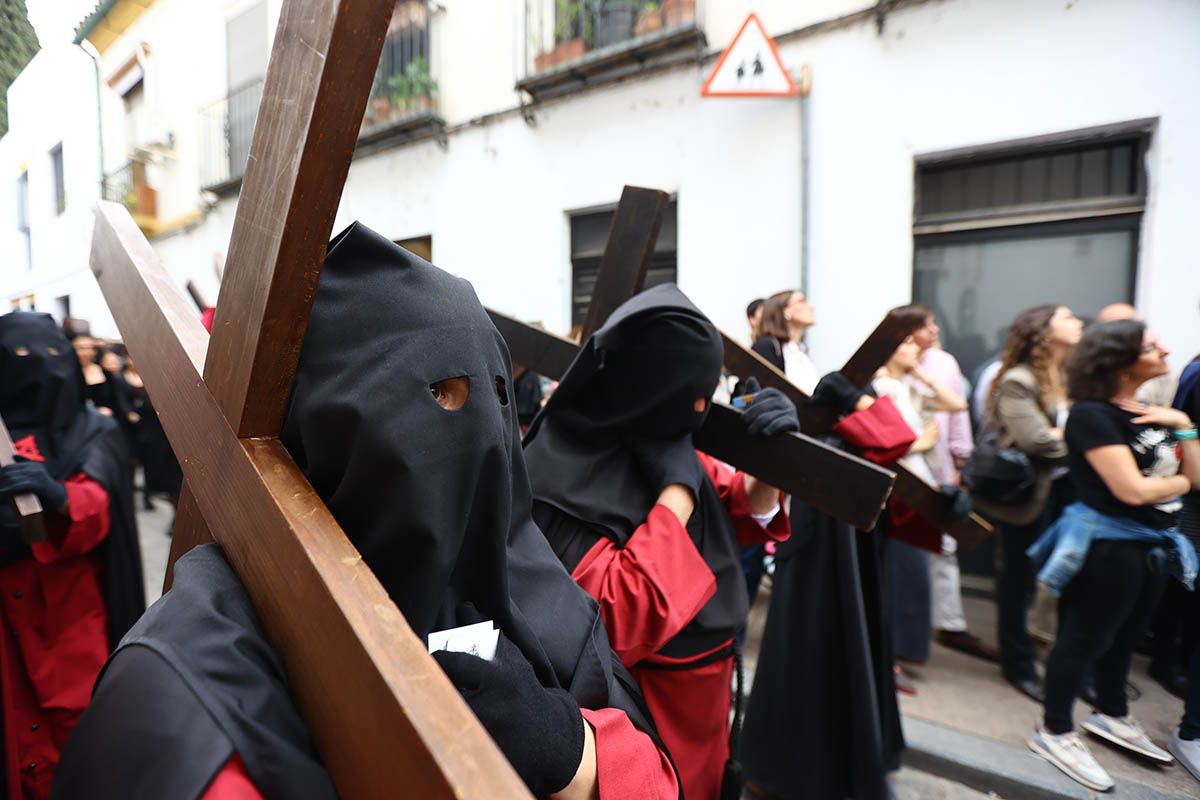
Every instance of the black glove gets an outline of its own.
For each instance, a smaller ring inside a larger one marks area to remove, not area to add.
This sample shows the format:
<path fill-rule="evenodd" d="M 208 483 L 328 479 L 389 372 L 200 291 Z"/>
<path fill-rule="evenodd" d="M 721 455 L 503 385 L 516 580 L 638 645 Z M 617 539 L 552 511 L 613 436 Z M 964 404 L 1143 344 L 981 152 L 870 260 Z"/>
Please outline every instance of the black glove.
<path fill-rule="evenodd" d="M 811 397 L 811 405 L 832 409 L 840 415 L 845 415 L 851 413 L 864 393 L 861 389 L 853 385 L 841 372 L 834 371 L 827 374 L 821 378 Z"/>
<path fill-rule="evenodd" d="M 749 434 L 754 435 L 772 436 L 779 433 L 788 431 L 799 432 L 800 426 L 795 405 L 780 391 L 774 388 L 760 389 L 757 380 L 752 377 L 746 380 L 747 393 L 755 396 L 744 410 L 742 419 Z"/>
<path fill-rule="evenodd" d="M 38 496 L 44 508 L 48 511 L 58 511 L 67 504 L 67 494 L 65 486 L 50 475 L 42 463 L 29 461 L 20 461 L 0 468 L 0 499 L 21 493 L 32 493 Z"/>
<path fill-rule="evenodd" d="M 534 795 L 543 797 L 562 790 L 574 777 L 582 759 L 584 743 L 584 722 L 578 702 L 564 689 L 547 689 L 540 684 L 529 662 L 517 647 L 501 633 L 494 661 L 488 661 L 469 654 L 439 651 L 434 656 L 498 746 Z"/>
<path fill-rule="evenodd" d="M 699 488 L 705 477 L 695 451 L 691 436 L 680 439 L 668 440 L 641 438 L 631 443 L 630 448 L 636 462 L 651 487 L 656 491 L 672 484 L 681 484 L 691 489 L 694 497 L 699 497 Z"/>
<path fill-rule="evenodd" d="M 955 520 L 960 522 L 965 521 L 969 518 L 973 510 L 973 503 L 969 493 L 957 486 L 947 484 L 943 484 L 939 487 L 942 494 L 951 499 L 952 503 L 952 515 Z"/>

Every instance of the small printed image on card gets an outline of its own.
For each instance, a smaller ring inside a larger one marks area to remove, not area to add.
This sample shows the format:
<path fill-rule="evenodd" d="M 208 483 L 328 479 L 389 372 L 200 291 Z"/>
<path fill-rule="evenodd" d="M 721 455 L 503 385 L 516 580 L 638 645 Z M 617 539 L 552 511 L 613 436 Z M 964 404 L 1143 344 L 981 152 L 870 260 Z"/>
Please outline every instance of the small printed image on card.
<path fill-rule="evenodd" d="M 430 633 L 428 639 L 429 653 L 440 651 L 467 653 L 489 661 L 494 659 L 498 641 L 499 631 L 491 620 L 469 625 Z"/>

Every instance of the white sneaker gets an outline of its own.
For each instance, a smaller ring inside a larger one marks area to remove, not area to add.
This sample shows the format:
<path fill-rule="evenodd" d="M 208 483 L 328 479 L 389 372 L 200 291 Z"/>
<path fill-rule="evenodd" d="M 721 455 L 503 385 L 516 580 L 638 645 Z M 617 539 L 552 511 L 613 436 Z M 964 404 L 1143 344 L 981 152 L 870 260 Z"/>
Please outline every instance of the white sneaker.
<path fill-rule="evenodd" d="M 1170 754 L 1153 743 L 1146 734 L 1143 728 L 1129 715 L 1120 718 L 1093 712 L 1082 725 L 1084 729 L 1093 734 L 1147 758 L 1166 764 L 1171 764 L 1174 760 Z"/>
<path fill-rule="evenodd" d="M 1039 726 L 1028 743 L 1029 748 L 1081 784 L 1096 791 L 1104 792 L 1109 790 L 1114 786 L 1114 782 L 1104 769 L 1097 763 L 1084 743 L 1075 732 L 1058 735 L 1049 733 Z"/>
<path fill-rule="evenodd" d="M 1194 740 L 1184 740 L 1180 738 L 1178 728 L 1173 733 L 1168 745 L 1168 749 L 1175 757 L 1191 774 L 1196 780 L 1200 782 L 1200 739 Z"/>

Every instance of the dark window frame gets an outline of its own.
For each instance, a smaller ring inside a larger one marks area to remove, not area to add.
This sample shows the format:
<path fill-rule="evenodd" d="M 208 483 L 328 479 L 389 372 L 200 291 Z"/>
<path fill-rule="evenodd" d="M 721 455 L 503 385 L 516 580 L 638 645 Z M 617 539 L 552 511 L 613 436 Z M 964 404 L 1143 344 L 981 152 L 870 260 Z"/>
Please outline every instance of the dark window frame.
<path fill-rule="evenodd" d="M 1121 216 L 1144 211 L 1149 186 L 1145 158 L 1157 126 L 1157 119 L 1149 118 L 991 144 L 918 155 L 914 158 L 913 179 L 913 216 L 915 236 L 985 228 L 996 228 L 1107 216 Z M 1044 197 L 1035 202 L 1020 202 L 1019 196 L 1011 203 L 967 207 L 966 197 L 973 191 L 967 182 L 973 171 L 976 178 L 987 177 L 993 182 L 1001 169 L 1010 165 L 1015 171 L 1014 191 L 1021 192 L 1020 179 L 1024 166 L 1040 160 L 1045 160 Z M 1117 165 L 1112 156 L 1116 149 L 1130 145 L 1134 150 L 1126 156 L 1130 169 L 1131 191 L 1088 192 L 1083 189 L 1084 159 L 1096 153 L 1106 153 L 1106 180 L 1111 181 Z M 923 190 L 927 181 L 936 175 L 947 176 L 962 175 L 964 197 L 960 208 L 932 210 L 925 208 Z M 1064 156 L 1076 158 L 1078 187 L 1073 196 L 1051 198 L 1054 161 Z"/>
<path fill-rule="evenodd" d="M 61 141 L 50 149 L 49 155 L 53 180 L 55 216 L 61 216 L 65 211 L 66 205 L 65 182 L 65 163 L 63 153 L 63 145 Z"/>
<path fill-rule="evenodd" d="M 575 225 L 587 217 L 607 217 L 607 223 L 601 225 L 606 232 L 609 228 L 617 207 L 615 203 L 567 212 L 570 262 L 569 287 L 569 304 L 571 327 L 583 324 L 591 295 L 579 292 L 581 282 L 589 282 L 594 285 L 594 274 L 598 272 L 603 253 L 601 248 L 580 246 L 576 241 Z M 672 195 L 667 206 L 652 260 L 648 268 L 646 288 L 665 282 L 677 282 L 679 265 L 678 258 L 678 196 Z M 670 275 L 665 274 L 669 269 Z"/>

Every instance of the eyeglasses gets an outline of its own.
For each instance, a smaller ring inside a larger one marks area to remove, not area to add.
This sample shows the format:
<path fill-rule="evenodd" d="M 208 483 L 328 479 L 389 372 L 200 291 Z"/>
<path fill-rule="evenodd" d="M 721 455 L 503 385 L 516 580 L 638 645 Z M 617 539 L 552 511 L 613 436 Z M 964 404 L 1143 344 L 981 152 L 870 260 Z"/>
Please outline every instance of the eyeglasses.
<path fill-rule="evenodd" d="M 1140 350 L 1141 354 L 1147 355 L 1158 352 L 1159 353 L 1163 353 L 1167 352 L 1166 348 L 1159 342 L 1150 342 L 1143 345 Z"/>

